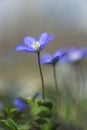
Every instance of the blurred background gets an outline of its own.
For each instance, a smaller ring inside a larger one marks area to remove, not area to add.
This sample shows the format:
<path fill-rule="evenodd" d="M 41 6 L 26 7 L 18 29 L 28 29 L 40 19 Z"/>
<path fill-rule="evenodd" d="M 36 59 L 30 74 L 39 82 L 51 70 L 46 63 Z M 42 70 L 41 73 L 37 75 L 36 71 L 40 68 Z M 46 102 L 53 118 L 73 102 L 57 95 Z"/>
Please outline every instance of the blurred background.
<path fill-rule="evenodd" d="M 55 34 L 55 38 L 41 53 L 42 56 L 45 52 L 53 53 L 57 50 L 61 48 L 65 48 L 73 46 L 78 47 L 80 47 L 87 46 L 87 1 L 85 0 L 31 0 L 0 0 L 0 92 L 1 98 L 4 94 L 4 98 L 11 96 L 15 98 L 15 97 L 20 96 L 28 97 L 32 96 L 32 93 L 34 93 L 38 91 L 41 85 L 39 74 L 38 66 L 37 62 L 37 58 L 35 54 L 25 54 L 17 52 L 15 52 L 15 47 L 20 44 L 23 43 L 23 38 L 26 36 L 31 36 L 37 38 L 40 34 L 44 32 L 48 32 L 50 34 Z M 76 71 L 68 65 L 67 66 L 63 66 L 62 65 L 63 69 L 57 69 L 57 75 L 58 73 L 60 78 L 60 82 L 62 81 L 61 78 L 61 72 L 62 70 L 65 78 L 66 76 L 67 86 L 68 86 L 73 83 L 74 83 L 69 89 L 70 94 L 76 99 L 77 97 L 77 93 L 78 89 L 76 89 L 77 84 L 77 80 L 74 75 Z M 43 72 L 45 83 L 48 86 L 53 86 L 54 84 L 54 80 L 52 77 L 52 68 L 43 66 Z M 85 73 L 86 71 L 86 63 L 85 61 L 84 67 Z M 87 94 L 87 90 L 85 92 L 85 98 Z M 85 90 L 86 90 L 86 82 L 85 85 Z M 86 75 L 85 77 L 85 82 L 86 80 Z M 60 72 L 58 71 L 61 70 Z"/>
<path fill-rule="evenodd" d="M 15 47 L 20 44 L 23 43 L 23 38 L 26 36 L 31 36 L 37 38 L 40 34 L 44 32 L 48 32 L 49 34 L 53 33 L 55 36 L 55 40 L 42 51 L 41 55 L 46 52 L 55 53 L 53 52 L 61 48 L 67 47 L 74 46 L 78 47 L 87 45 L 87 1 L 85 0 L 43 0 L 23 0 L 25 1 L 17 0 L 0 0 L 0 93 L 5 92 L 3 93 L 8 92 L 9 86 L 13 93 L 14 91 L 14 96 L 19 95 L 19 94 L 24 96 L 27 95 L 27 96 L 31 95 L 31 91 L 36 91 L 38 86 L 40 86 L 40 82 L 38 68 L 36 56 L 35 54 L 27 54 L 19 53 L 15 52 Z M 45 82 L 48 84 L 50 79 L 49 76 L 51 72 L 51 68 L 45 68 L 44 70 L 44 74 L 46 78 Z M 53 82 L 51 79 L 50 83 L 52 86 Z"/>

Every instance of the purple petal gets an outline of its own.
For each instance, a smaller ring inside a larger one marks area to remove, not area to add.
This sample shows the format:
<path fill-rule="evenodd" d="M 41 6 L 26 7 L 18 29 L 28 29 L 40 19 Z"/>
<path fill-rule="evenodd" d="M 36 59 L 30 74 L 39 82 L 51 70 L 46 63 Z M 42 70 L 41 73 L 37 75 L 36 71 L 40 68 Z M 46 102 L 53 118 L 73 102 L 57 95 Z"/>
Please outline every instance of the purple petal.
<path fill-rule="evenodd" d="M 36 43 L 36 39 L 35 39 L 31 37 L 25 37 L 24 40 L 24 44 L 29 47 L 32 45 L 30 44 Z"/>
<path fill-rule="evenodd" d="M 53 40 L 54 39 L 54 35 L 51 35 L 46 39 L 45 44 L 47 44 Z"/>
<path fill-rule="evenodd" d="M 25 46 L 20 45 L 16 47 L 15 50 L 17 51 L 30 52 L 34 52 L 35 50 L 33 48 L 29 48 Z"/>
<path fill-rule="evenodd" d="M 73 63 L 82 59 L 83 57 L 83 53 L 78 49 L 71 49 L 71 51 L 68 51 L 67 54 L 60 59 L 60 63 Z"/>
<path fill-rule="evenodd" d="M 17 98 L 14 102 L 14 104 L 18 109 L 18 111 L 21 111 L 28 108 L 30 107 L 24 102 L 23 101 L 21 98 Z"/>
<path fill-rule="evenodd" d="M 83 53 L 79 50 L 75 50 L 77 51 L 74 51 L 70 53 L 69 54 L 68 56 L 70 60 L 74 61 L 81 60 L 83 57 Z"/>
<path fill-rule="evenodd" d="M 37 92 L 33 97 L 32 99 L 35 100 L 37 98 L 41 98 L 43 96 L 41 94 Z"/>
<path fill-rule="evenodd" d="M 48 36 L 48 33 L 43 33 L 39 38 L 39 40 L 37 40 L 41 43 L 44 43 Z"/>
<path fill-rule="evenodd" d="M 19 105 L 21 101 L 20 100 L 19 98 L 15 100 L 14 103 L 15 106 Z"/>
<path fill-rule="evenodd" d="M 64 55 L 61 59 L 60 57 L 59 63 L 71 63 L 71 62 L 68 57 L 67 54 L 65 57 Z"/>
<path fill-rule="evenodd" d="M 41 43 L 41 49 L 42 49 L 46 46 L 48 46 L 46 45 L 54 39 L 54 35 L 50 35 L 42 45 Z"/>
<path fill-rule="evenodd" d="M 51 64 L 52 62 L 52 56 L 48 54 L 49 55 L 45 55 L 41 58 L 40 62 L 43 64 Z"/>
<path fill-rule="evenodd" d="M 63 54 L 63 50 L 60 50 L 56 51 L 53 57 L 61 57 Z"/>
<path fill-rule="evenodd" d="M 57 63 L 62 56 L 62 51 L 56 51 L 58 52 L 54 53 L 53 58 L 53 62 L 56 63 Z"/>
<path fill-rule="evenodd" d="M 87 55 L 87 47 L 84 47 L 80 49 L 81 54 L 82 52 L 83 57 L 86 57 Z"/>

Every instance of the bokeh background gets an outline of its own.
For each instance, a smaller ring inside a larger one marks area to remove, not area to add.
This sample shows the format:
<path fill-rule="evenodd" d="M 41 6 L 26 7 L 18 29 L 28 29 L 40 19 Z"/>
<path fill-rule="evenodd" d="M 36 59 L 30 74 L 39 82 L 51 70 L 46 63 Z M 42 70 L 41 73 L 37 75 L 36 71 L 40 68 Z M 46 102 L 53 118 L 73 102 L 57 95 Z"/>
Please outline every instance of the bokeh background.
<path fill-rule="evenodd" d="M 32 93 L 34 93 L 39 90 L 39 89 L 41 85 L 39 74 L 38 66 L 36 56 L 35 54 L 27 54 L 19 53 L 15 51 L 15 48 L 18 44 L 23 43 L 23 38 L 26 36 L 31 36 L 37 38 L 40 34 L 44 32 L 48 32 L 50 34 L 54 33 L 53 34 L 55 35 L 55 39 L 41 52 L 41 56 L 42 55 L 47 52 L 52 53 L 61 48 L 65 48 L 73 46 L 78 47 L 80 47 L 87 46 L 87 1 L 85 0 L 0 0 L 0 96 L 4 95 L 5 98 L 10 96 L 14 97 L 21 96 L 28 97 L 32 96 Z M 70 94 L 76 99 L 77 97 L 77 93 L 78 89 L 76 87 L 78 82 L 76 82 L 77 80 L 74 74 L 76 72 L 73 67 L 71 68 L 72 67 L 68 65 L 66 66 L 62 66 L 63 68 L 59 67 L 62 69 L 57 69 L 57 73 L 61 83 L 61 80 L 62 82 L 61 75 L 62 70 L 65 78 L 66 77 L 66 81 L 68 81 L 67 85 L 68 85 L 72 84 L 69 90 Z M 54 81 L 51 75 L 52 75 L 52 68 L 43 66 L 43 72 L 45 83 L 48 86 L 52 86 L 54 85 Z M 86 87 L 86 76 L 85 77 L 85 98 L 87 94 Z M 84 69 L 86 74 L 86 63 L 85 61 Z"/>
<path fill-rule="evenodd" d="M 15 48 L 17 44 L 23 43 L 23 38 L 26 36 L 32 36 L 37 38 L 40 34 L 44 32 L 48 32 L 49 34 L 53 33 L 55 36 L 55 40 L 42 51 L 42 55 L 46 52 L 54 53 L 54 51 L 63 47 L 67 47 L 74 46 L 78 47 L 87 45 L 87 1 L 85 0 L 43 0 L 22 0 L 24 1 L 18 0 L 0 0 L 0 91 L 1 93 L 6 91 L 10 88 L 15 90 L 12 93 L 18 94 L 19 93 L 24 95 L 27 94 L 31 94 L 31 91 L 36 91 L 37 87 L 40 86 L 39 76 L 37 63 L 36 56 L 35 54 L 24 54 L 15 52 Z M 49 80 L 49 75 L 48 71 L 50 71 L 49 67 L 48 69 L 44 70 L 46 75 L 46 82 L 49 83 L 48 78 Z M 26 91 L 28 87 L 29 91 Z M 20 89 L 20 91 L 17 90 Z M 32 88 L 33 90 L 30 89 Z"/>
<path fill-rule="evenodd" d="M 36 38 L 44 32 L 48 32 L 50 34 L 54 34 L 55 38 L 41 53 L 41 55 L 48 52 L 52 54 L 57 50 L 61 48 L 66 48 L 74 46 L 77 47 L 82 47 L 87 46 L 87 0 L 0 0 L 0 100 L 1 98 L 0 107 L 0 111 L 3 107 L 2 102 L 6 102 L 7 104 L 13 99 L 19 96 L 28 97 L 32 97 L 33 94 L 40 91 L 41 85 L 39 71 L 38 67 L 36 54 L 28 54 L 20 53 L 15 51 L 15 47 L 23 42 L 23 38 L 26 36 L 31 36 Z M 68 119 L 68 115 L 72 110 L 67 108 L 70 108 L 70 105 L 73 106 L 73 103 L 76 108 L 78 103 L 87 100 L 87 63 L 87 58 L 82 63 L 83 67 L 78 70 L 72 65 L 58 65 L 56 69 L 58 80 L 59 85 L 62 97 L 65 97 L 62 99 L 69 99 L 66 101 L 66 110 L 63 106 L 61 112 L 64 118 L 63 112 L 66 116 Z M 47 95 L 57 104 L 57 99 L 54 91 L 54 80 L 52 74 L 53 71 L 51 66 L 47 67 L 48 66 L 43 66 L 43 72 Z M 72 106 L 74 112 L 71 112 L 72 117 L 75 122 L 75 119 L 82 119 L 80 121 L 82 125 L 86 126 L 87 120 L 87 102 L 82 105 L 83 111 L 81 109 L 79 117 L 75 118 L 76 112 Z M 69 113 L 67 115 L 66 111 Z M 80 105 L 79 109 L 82 106 Z M 79 85 L 80 90 L 78 88 Z M 78 93 L 80 92 L 80 96 Z M 78 107 L 77 110 L 78 112 Z M 84 105 L 85 104 L 85 108 Z"/>

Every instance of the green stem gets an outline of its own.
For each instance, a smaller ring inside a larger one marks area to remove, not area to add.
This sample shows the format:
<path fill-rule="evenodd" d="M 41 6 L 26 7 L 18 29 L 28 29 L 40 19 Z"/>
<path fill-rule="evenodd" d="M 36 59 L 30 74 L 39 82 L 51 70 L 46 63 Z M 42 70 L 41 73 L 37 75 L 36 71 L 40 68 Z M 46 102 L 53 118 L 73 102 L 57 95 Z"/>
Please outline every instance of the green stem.
<path fill-rule="evenodd" d="M 59 106 L 61 105 L 60 97 L 60 93 L 59 92 L 57 80 L 56 71 L 56 66 L 57 65 L 53 64 L 53 72 L 55 84 L 56 89 L 58 98 Z"/>
<path fill-rule="evenodd" d="M 44 82 L 42 73 L 40 61 L 40 53 L 38 51 L 37 55 L 38 53 L 38 62 L 40 74 L 41 78 L 42 86 L 42 97 L 45 102 L 45 95 L 44 86 Z"/>
<path fill-rule="evenodd" d="M 78 62 L 74 65 L 76 65 L 76 68 L 78 72 L 77 73 L 79 83 L 79 87 L 78 91 L 79 93 L 78 94 L 80 99 L 81 96 L 84 97 L 84 93 L 85 89 L 84 91 L 85 84 L 84 82 L 85 82 L 84 72 L 83 67 L 81 63 L 82 62 Z M 80 95 L 81 93 L 81 89 L 82 91 L 82 95 Z"/>
<path fill-rule="evenodd" d="M 80 77 L 81 85 L 82 85 L 80 89 L 82 90 L 82 96 L 84 100 L 84 95 L 85 89 L 84 91 L 85 86 L 85 82 L 84 84 L 85 80 L 84 73 L 83 66 L 80 62 L 78 66 L 79 67 L 78 70 L 79 68 Z"/>

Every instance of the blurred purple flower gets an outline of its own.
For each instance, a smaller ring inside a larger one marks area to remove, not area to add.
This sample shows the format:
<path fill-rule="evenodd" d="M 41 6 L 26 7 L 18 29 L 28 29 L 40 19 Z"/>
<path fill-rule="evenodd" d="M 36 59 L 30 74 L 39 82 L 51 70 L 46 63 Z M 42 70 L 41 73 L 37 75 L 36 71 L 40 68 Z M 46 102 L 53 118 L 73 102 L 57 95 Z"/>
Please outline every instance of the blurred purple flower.
<path fill-rule="evenodd" d="M 18 108 L 18 111 L 22 111 L 29 108 L 28 104 L 25 103 L 22 98 L 18 98 L 14 101 L 14 105 Z"/>
<path fill-rule="evenodd" d="M 48 46 L 46 45 L 54 39 L 54 35 L 52 35 L 48 36 L 48 32 L 47 34 L 46 32 L 42 34 L 38 39 L 37 41 L 35 38 L 28 36 L 24 38 L 24 44 L 26 45 L 19 45 L 16 47 L 16 51 L 29 52 L 27 53 L 39 52 L 46 46 Z"/>
<path fill-rule="evenodd" d="M 32 99 L 35 100 L 37 98 L 41 98 L 43 96 L 41 94 L 37 92 L 37 94 L 36 92 Z"/>
<path fill-rule="evenodd" d="M 59 62 L 62 63 L 74 63 L 81 60 L 87 56 L 87 47 L 81 48 L 80 49 L 76 48 L 72 47 L 74 48 L 69 48 L 67 51 L 66 55 L 61 58 Z"/>
<path fill-rule="evenodd" d="M 55 53 L 53 54 L 55 55 L 46 54 L 41 58 L 40 62 L 43 64 L 53 64 L 57 63 L 60 59 L 61 57 L 65 55 L 65 51 L 63 50 L 59 50 Z"/>
<path fill-rule="evenodd" d="M 61 105 L 61 101 L 59 89 L 57 81 L 56 68 L 56 64 L 61 58 L 62 57 L 65 55 L 66 55 L 66 53 L 64 49 L 62 49 L 57 51 L 53 54 L 55 55 L 46 54 L 48 55 L 45 54 L 41 59 L 40 62 L 43 64 L 51 64 L 53 67 L 53 72 L 55 84 L 57 94 L 58 98 L 58 105 L 60 106 Z"/>

